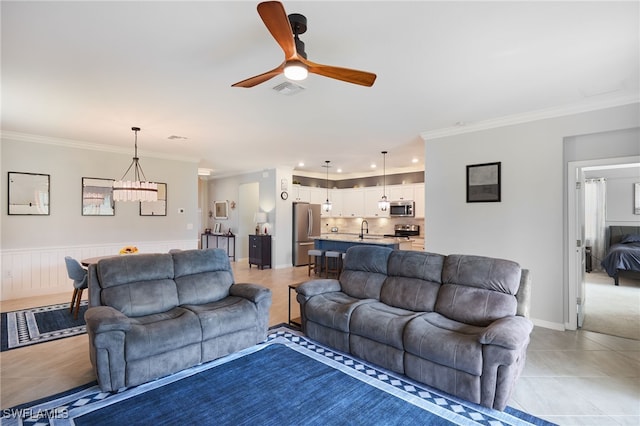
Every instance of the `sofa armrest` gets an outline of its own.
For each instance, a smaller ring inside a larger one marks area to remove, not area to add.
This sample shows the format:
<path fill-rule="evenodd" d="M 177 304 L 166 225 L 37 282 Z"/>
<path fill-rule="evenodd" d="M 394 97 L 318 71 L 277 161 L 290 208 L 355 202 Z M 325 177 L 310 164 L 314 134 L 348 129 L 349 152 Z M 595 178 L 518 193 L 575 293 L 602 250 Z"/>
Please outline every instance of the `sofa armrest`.
<path fill-rule="evenodd" d="M 230 287 L 229 292 L 230 295 L 244 298 L 258 304 L 262 301 L 267 299 L 271 299 L 271 290 L 263 286 L 257 284 L 245 283 L 236 283 Z"/>
<path fill-rule="evenodd" d="M 85 320 L 88 330 L 95 334 L 111 331 L 121 331 L 126 332 L 130 330 L 131 326 L 130 319 L 119 311 L 109 306 L 96 306 L 88 309 L 85 313 Z"/>
<path fill-rule="evenodd" d="M 341 291 L 341 287 L 340 282 L 336 279 L 315 279 L 303 283 L 297 287 L 296 292 L 300 295 L 302 295 L 306 300 L 313 296 L 329 292 L 336 292 Z"/>
<path fill-rule="evenodd" d="M 479 337 L 479 343 L 487 345 L 495 345 L 510 349 L 519 349 L 528 343 L 530 334 L 533 328 L 533 324 L 529 319 L 518 316 L 512 316 L 499 319 L 490 324 Z"/>

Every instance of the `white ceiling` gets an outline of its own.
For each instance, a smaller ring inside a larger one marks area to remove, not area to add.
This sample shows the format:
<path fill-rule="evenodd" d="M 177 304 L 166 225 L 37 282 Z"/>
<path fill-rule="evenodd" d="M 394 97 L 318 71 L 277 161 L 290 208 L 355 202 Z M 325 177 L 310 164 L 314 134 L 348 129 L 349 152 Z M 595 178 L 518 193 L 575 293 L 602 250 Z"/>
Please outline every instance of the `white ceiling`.
<path fill-rule="evenodd" d="M 216 177 L 282 166 L 324 174 L 323 161 L 331 159 L 331 174 L 341 167 L 345 174 L 369 172 L 371 162 L 382 163 L 382 150 L 387 150 L 387 173 L 410 166 L 411 157 L 418 157 L 423 168 L 424 147 L 420 134 L 469 126 L 504 117 L 548 110 L 559 111 L 637 102 L 639 98 L 639 2 L 408 2 L 386 1 L 324 2 L 283 2 L 287 13 L 301 13 L 308 18 L 308 30 L 302 37 L 310 61 L 374 72 L 379 76 L 371 89 L 313 75 L 301 84 L 307 89 L 290 97 L 271 90 L 285 80 L 282 75 L 252 89 L 232 88 L 231 84 L 279 66 L 284 55 L 256 13 L 257 1 L 227 2 L 210 1 L 188 2 L 15 2 L 1 1 L 2 70 L 2 130 L 101 145 L 133 153 L 133 126 L 142 127 L 138 140 L 142 165 L 146 154 L 197 160 L 200 167 L 213 169 Z M 174 134 L 188 139 L 167 139 Z"/>

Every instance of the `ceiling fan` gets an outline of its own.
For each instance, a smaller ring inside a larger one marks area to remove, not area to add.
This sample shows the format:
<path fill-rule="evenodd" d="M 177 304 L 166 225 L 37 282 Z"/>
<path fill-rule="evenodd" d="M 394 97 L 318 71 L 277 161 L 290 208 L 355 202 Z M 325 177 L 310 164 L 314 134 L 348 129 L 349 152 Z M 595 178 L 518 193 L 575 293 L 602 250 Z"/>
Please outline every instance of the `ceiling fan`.
<path fill-rule="evenodd" d="M 362 71 L 319 64 L 308 60 L 304 48 L 304 44 L 298 36 L 306 32 L 307 26 L 306 17 L 300 14 L 287 15 L 282 4 L 277 1 L 268 1 L 258 4 L 257 10 L 265 25 L 284 52 L 285 60 L 277 67 L 264 73 L 233 84 L 232 87 L 241 87 L 248 88 L 253 87 L 283 73 L 288 78 L 294 80 L 302 80 L 307 77 L 308 72 L 344 81 L 350 83 L 371 87 L 376 79 L 376 74 Z"/>

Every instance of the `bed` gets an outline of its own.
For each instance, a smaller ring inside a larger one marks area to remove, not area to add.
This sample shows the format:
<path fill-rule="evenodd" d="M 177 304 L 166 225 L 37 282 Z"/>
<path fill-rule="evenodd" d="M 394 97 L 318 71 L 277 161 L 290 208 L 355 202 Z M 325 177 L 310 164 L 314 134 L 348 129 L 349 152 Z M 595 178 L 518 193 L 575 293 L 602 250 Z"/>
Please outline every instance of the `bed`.
<path fill-rule="evenodd" d="M 628 272 L 640 277 L 640 226 L 609 226 L 609 247 L 606 255 L 601 262 L 602 267 L 604 268 L 609 276 L 614 278 L 615 286 L 619 285 L 619 274 Z"/>

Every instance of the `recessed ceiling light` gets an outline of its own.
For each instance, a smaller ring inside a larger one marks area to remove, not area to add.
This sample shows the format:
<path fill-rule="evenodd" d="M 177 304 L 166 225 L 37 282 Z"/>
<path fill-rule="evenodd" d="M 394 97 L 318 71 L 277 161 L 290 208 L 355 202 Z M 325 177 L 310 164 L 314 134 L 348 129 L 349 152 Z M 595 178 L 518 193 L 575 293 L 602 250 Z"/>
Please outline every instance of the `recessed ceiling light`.
<path fill-rule="evenodd" d="M 335 171 L 338 173 L 342 173 L 342 169 L 340 168 L 339 168 Z"/>
<path fill-rule="evenodd" d="M 198 168 L 198 175 L 201 176 L 209 176 L 212 172 L 213 170 L 209 168 Z"/>
<path fill-rule="evenodd" d="M 414 164 L 419 162 L 418 158 L 413 158 L 412 160 L 412 164 L 413 162 Z"/>
<path fill-rule="evenodd" d="M 304 161 L 303 163 L 302 161 L 298 163 L 298 167 L 304 167 L 305 163 L 304 165 Z"/>
<path fill-rule="evenodd" d="M 374 169 L 376 168 L 376 164 L 372 163 L 370 167 Z"/>

